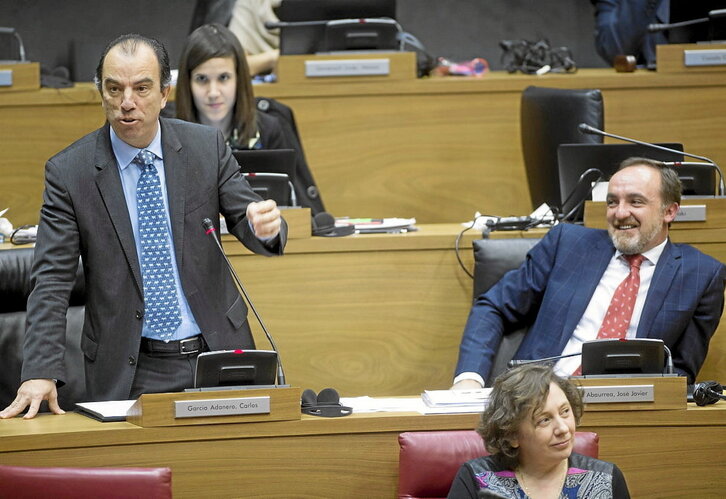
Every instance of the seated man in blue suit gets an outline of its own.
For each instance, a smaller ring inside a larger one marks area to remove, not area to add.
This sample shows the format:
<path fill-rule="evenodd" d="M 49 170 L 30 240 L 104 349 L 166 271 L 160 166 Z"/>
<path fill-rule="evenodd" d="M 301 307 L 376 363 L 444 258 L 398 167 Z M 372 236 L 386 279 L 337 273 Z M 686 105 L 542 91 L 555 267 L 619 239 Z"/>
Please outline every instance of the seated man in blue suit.
<path fill-rule="evenodd" d="M 625 259 L 632 255 L 643 255 L 639 273 L 640 285 L 631 293 L 634 303 L 630 320 L 621 328 L 625 337 L 660 338 L 672 350 L 675 370 L 693 382 L 707 354 L 709 341 L 717 326 L 723 309 L 726 271 L 722 263 L 688 245 L 670 243 L 668 236 L 669 226 L 679 210 L 681 186 L 677 174 L 671 169 L 645 158 L 630 158 L 624 162 L 610 180 L 607 197 L 607 231 L 566 224 L 557 225 L 529 252 L 525 261 L 519 268 L 506 274 L 497 284 L 476 299 L 464 331 L 454 383 L 454 389 L 478 388 L 484 385 L 503 335 L 526 326 L 531 326 L 514 357 L 518 359 L 535 359 L 580 352 L 583 343 L 597 338 L 617 288 L 632 271 Z M 580 356 L 560 360 L 555 367 L 560 375 L 571 375 L 579 368 Z"/>

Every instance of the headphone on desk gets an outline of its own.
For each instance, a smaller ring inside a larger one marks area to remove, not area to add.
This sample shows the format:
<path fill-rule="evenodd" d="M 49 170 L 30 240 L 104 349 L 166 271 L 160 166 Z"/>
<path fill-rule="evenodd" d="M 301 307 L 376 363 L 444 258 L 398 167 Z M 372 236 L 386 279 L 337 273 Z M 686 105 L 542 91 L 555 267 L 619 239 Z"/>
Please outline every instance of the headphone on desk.
<path fill-rule="evenodd" d="M 340 237 L 350 235 L 355 232 L 355 226 L 347 226 L 339 227 L 335 225 L 335 219 L 329 212 L 320 212 L 313 217 L 312 222 L 312 236 L 335 237 Z"/>
<path fill-rule="evenodd" d="M 301 407 L 302 413 L 316 416 L 327 417 L 339 417 L 351 415 L 353 411 L 351 407 L 342 406 L 338 392 L 331 388 L 325 388 L 317 394 L 311 389 L 304 390 L 301 396 Z"/>
<path fill-rule="evenodd" d="M 719 383 L 715 381 L 706 381 L 704 382 L 698 383 L 694 386 L 693 397 L 694 402 L 699 406 L 703 406 L 716 403 L 720 400 L 726 400 L 726 397 L 723 393 L 723 386 Z"/>

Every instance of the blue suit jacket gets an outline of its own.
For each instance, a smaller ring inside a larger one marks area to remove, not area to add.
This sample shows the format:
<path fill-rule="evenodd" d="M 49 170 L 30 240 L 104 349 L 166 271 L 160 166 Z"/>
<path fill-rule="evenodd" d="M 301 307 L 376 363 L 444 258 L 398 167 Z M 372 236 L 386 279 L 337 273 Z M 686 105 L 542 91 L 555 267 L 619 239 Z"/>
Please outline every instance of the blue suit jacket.
<path fill-rule="evenodd" d="M 461 345 L 456 373 L 476 372 L 486 379 L 503 335 L 525 326 L 532 325 L 514 358 L 534 359 L 560 355 L 582 316 L 615 250 L 607 231 L 561 223 L 551 230 L 528 254 L 523 264 L 517 269 L 509 272 L 491 289 L 477 298 L 468 318 Z M 668 242 L 657 264 L 637 330 L 637 337 L 662 339 L 673 353 L 674 367 L 693 383 L 707 353 L 709 341 L 717 326 L 723 309 L 726 272 L 723 264 L 690 246 Z"/>

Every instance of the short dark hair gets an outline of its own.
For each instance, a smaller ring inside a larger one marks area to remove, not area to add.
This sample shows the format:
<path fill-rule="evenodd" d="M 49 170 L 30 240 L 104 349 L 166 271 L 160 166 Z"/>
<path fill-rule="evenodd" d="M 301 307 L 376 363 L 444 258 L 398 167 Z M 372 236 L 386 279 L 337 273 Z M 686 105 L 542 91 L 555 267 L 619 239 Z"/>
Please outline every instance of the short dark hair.
<path fill-rule="evenodd" d="M 151 48 L 154 52 L 158 61 L 160 70 L 160 89 L 162 90 L 169 86 L 171 82 L 171 72 L 168 53 L 163 44 L 156 39 L 133 33 L 119 36 L 108 44 L 105 48 L 100 58 L 97 66 L 94 81 L 100 93 L 102 90 L 102 75 L 105 58 L 110 50 L 119 45 L 125 53 L 134 54 L 139 44 L 144 44 Z"/>
<path fill-rule="evenodd" d="M 567 380 L 556 375 L 551 364 L 526 364 L 509 370 L 496 377 L 487 407 L 482 414 L 477 431 L 483 439 L 487 450 L 509 469 L 517 468 L 519 448 L 511 445 L 512 440 L 517 438 L 520 424 L 536 410 L 544 405 L 549 394 L 551 382 L 562 389 L 570 404 L 577 425 L 580 421 L 584 408 L 580 391 Z"/>
<path fill-rule="evenodd" d="M 189 35 L 184 47 L 179 66 L 175 97 L 177 117 L 186 121 L 200 122 L 198 111 L 194 104 L 191 89 L 191 74 L 194 69 L 208 60 L 215 58 L 233 58 L 236 70 L 236 81 L 235 102 L 232 122 L 233 126 L 232 137 L 235 143 L 230 145 L 246 148 L 249 141 L 257 135 L 256 106 L 245 52 L 236 35 L 220 24 L 207 24 L 199 27 Z"/>
<path fill-rule="evenodd" d="M 661 179 L 661 202 L 664 209 L 673 203 L 680 204 L 681 200 L 682 184 L 678 175 L 672 168 L 665 166 L 662 162 L 642 157 L 630 157 L 621 162 L 618 169 L 620 171 L 626 168 L 636 166 L 644 166 L 652 168 L 659 172 Z"/>

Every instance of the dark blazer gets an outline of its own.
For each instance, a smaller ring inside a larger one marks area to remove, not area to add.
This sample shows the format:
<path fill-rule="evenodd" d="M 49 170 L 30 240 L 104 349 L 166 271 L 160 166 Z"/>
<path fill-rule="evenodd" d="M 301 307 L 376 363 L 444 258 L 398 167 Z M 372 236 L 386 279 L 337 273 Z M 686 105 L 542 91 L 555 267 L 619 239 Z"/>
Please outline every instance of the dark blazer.
<path fill-rule="evenodd" d="M 54 156 L 46 164 L 45 189 L 31 278 L 33 290 L 28 300 L 28 317 L 22 379 L 45 378 L 65 379 L 64 354 L 65 314 L 80 255 L 85 273 L 87 302 L 81 348 L 85 357 L 88 397 L 92 400 L 127 399 L 130 393 L 139 349 L 144 308 L 140 266 L 116 160 L 111 147 L 109 128 L 107 124 Z M 245 216 L 248 203 L 259 200 L 239 172 L 239 168 L 221 134 L 213 128 L 162 117 L 161 124 L 165 174 L 174 248 L 183 289 L 195 318 L 210 349 L 252 348 L 254 344 L 247 322 L 247 308 L 237 291 L 215 243 L 202 229 L 202 220 L 209 217 L 218 226 L 219 213 L 225 216 L 228 229 L 251 250 L 262 255 L 282 254 L 288 232 L 283 220 L 278 247 L 270 250 L 255 237 Z"/>
<path fill-rule="evenodd" d="M 561 354 L 585 310 L 615 250 L 607 231 L 561 223 L 554 228 L 531 250 L 520 268 L 509 272 L 491 289 L 477 298 L 468 319 L 461 344 L 456 374 L 464 372 L 478 372 L 486 380 L 491 368 L 492 360 L 503 335 L 528 325 L 532 326 L 514 357 L 518 359 L 538 359 Z M 710 339 L 718 324 L 724 306 L 724 283 L 726 272 L 722 263 L 688 245 L 667 243 L 655 269 L 637 331 L 637 337 L 662 339 L 673 353 L 674 367 L 693 382 L 706 356 Z"/>

